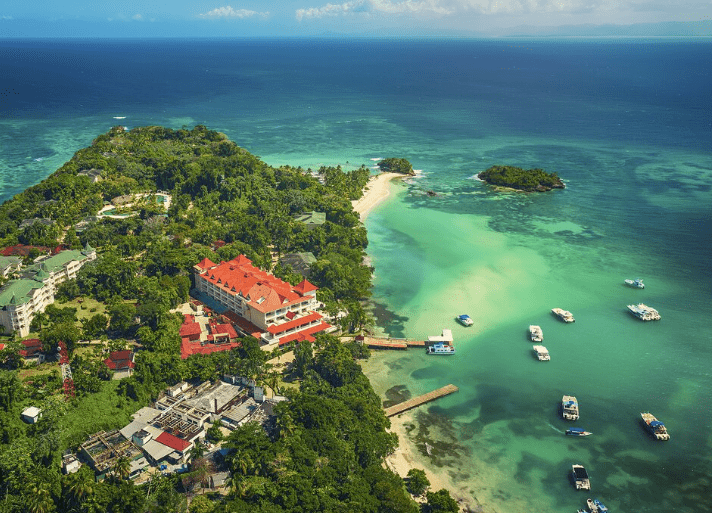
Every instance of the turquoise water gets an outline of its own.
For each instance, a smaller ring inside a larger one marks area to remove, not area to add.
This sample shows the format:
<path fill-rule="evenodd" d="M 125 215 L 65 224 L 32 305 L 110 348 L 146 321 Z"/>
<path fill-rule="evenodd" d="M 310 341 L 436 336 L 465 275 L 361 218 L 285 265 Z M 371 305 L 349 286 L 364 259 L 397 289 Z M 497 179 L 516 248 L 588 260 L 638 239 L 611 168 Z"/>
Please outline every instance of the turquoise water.
<path fill-rule="evenodd" d="M 5 199 L 42 179 L 110 126 L 159 124 L 177 128 L 201 123 L 220 131 L 270 164 L 372 166 L 377 157 L 406 156 L 422 174 L 408 183 L 393 183 L 391 198 L 368 216 L 369 252 L 375 267 L 373 306 L 382 332 L 419 339 L 452 328 L 458 353 L 450 358 L 427 357 L 420 351 L 376 354 L 365 368 L 380 396 L 401 384 L 413 395 L 453 382 L 461 392 L 408 414 L 412 441 L 426 467 L 442 470 L 464 494 L 474 494 L 487 512 L 507 513 L 534 510 L 569 513 L 584 506 L 586 495 L 574 491 L 567 476 L 572 463 L 584 463 L 591 475 L 593 491 L 613 512 L 706 512 L 712 510 L 712 412 L 708 403 L 712 382 L 712 266 L 712 154 L 712 47 L 708 42 L 675 40 L 358 42 L 314 41 L 0 42 L 0 66 L 6 73 L 6 94 L 0 103 L 0 195 Z M 544 194 L 495 193 L 472 176 L 495 163 L 558 171 L 568 188 Z M 583 439 L 566 438 L 556 409 L 563 394 L 577 395 L 581 409 L 580 425 L 595 434 Z M 657 444 L 640 428 L 639 412 L 649 410 L 666 423 L 673 439 Z M 544 364 L 533 359 L 527 325 L 541 324 L 552 361 Z M 641 301 L 658 309 L 663 320 L 644 324 L 628 315 L 625 305 Z M 550 315 L 553 306 L 573 311 L 577 323 L 567 326 Z M 460 313 L 470 314 L 476 325 L 465 329 L 453 321 Z M 643 277 L 645 290 L 625 288 L 624 278 Z M 425 455 L 425 441 L 433 445 L 432 456 Z"/>

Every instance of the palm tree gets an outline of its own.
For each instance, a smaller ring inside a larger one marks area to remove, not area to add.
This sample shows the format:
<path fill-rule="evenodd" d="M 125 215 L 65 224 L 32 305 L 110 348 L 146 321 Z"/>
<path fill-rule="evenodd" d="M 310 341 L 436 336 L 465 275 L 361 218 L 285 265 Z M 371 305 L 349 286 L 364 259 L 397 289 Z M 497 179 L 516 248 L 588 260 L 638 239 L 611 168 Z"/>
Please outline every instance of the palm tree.
<path fill-rule="evenodd" d="M 40 484 L 36 484 L 31 487 L 30 494 L 30 498 L 27 505 L 29 513 L 49 513 L 55 510 L 55 505 L 50 495 L 50 492 Z"/>
<path fill-rule="evenodd" d="M 131 465 L 130 461 L 127 457 L 123 456 L 116 460 L 113 470 L 113 474 L 120 480 L 124 480 L 128 478 L 130 474 L 131 469 Z"/>
<path fill-rule="evenodd" d="M 203 457 L 205 450 L 204 446 L 200 442 L 196 442 L 190 450 L 189 452 L 191 460 L 197 460 Z"/>
<path fill-rule="evenodd" d="M 69 491 L 74 501 L 77 505 L 81 505 L 89 497 L 94 494 L 94 489 L 93 484 L 90 480 L 85 478 L 83 474 L 75 474 L 72 484 L 69 487 Z"/>

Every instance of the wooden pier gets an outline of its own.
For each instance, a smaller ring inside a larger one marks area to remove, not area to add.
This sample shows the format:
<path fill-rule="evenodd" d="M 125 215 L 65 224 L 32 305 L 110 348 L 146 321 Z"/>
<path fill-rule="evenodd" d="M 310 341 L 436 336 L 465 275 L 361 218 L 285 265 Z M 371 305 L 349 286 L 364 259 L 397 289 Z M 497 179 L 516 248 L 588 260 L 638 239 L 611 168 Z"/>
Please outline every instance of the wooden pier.
<path fill-rule="evenodd" d="M 451 384 L 444 387 L 408 400 L 384 409 L 386 417 L 391 417 L 398 414 L 426 403 L 453 393 L 459 391 L 459 388 Z"/>
<path fill-rule="evenodd" d="M 419 341 L 403 339 L 389 338 L 385 338 L 363 337 L 363 344 L 372 349 L 388 349 L 405 350 L 411 347 L 417 347 L 426 348 L 426 341 Z"/>

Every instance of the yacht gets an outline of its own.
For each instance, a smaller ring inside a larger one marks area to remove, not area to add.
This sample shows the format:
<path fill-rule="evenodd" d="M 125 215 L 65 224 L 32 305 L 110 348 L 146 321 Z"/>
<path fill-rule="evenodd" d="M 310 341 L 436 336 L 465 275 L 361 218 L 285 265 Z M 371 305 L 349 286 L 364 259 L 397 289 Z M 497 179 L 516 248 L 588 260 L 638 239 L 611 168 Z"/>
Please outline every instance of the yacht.
<path fill-rule="evenodd" d="M 573 464 L 572 467 L 572 476 L 577 490 L 591 490 L 590 481 L 587 472 L 583 466 L 579 464 Z"/>
<path fill-rule="evenodd" d="M 548 351 L 546 347 L 541 345 L 532 346 L 538 360 L 543 361 L 548 361 L 550 360 L 550 356 Z"/>
<path fill-rule="evenodd" d="M 464 326 L 468 327 L 473 325 L 473 320 L 471 319 L 469 315 L 465 314 L 461 315 L 460 315 L 455 319 Z"/>
<path fill-rule="evenodd" d="M 579 419 L 579 409 L 576 397 L 572 396 L 564 395 L 562 399 L 561 405 L 562 411 L 562 416 L 565 420 L 569 420 L 574 421 Z"/>
<path fill-rule="evenodd" d="M 627 307 L 631 314 L 640 319 L 646 321 L 660 320 L 661 317 L 657 310 L 642 303 L 635 305 L 628 305 Z"/>
<path fill-rule="evenodd" d="M 543 340 L 543 332 L 540 326 L 536 325 L 530 325 L 529 330 L 531 341 L 536 342 L 542 342 Z"/>
<path fill-rule="evenodd" d="M 636 288 L 644 289 L 646 287 L 645 286 L 642 279 L 638 278 L 633 280 L 629 279 L 624 280 L 624 283 L 629 286 Z"/>
<path fill-rule="evenodd" d="M 650 413 L 645 412 L 640 414 L 645 425 L 646 430 L 650 432 L 657 440 L 666 441 L 670 439 L 670 436 L 665 426 L 662 422 L 658 421 L 657 418 Z"/>
<path fill-rule="evenodd" d="M 553 307 L 552 312 L 553 313 L 557 316 L 563 321 L 567 323 L 575 322 L 575 320 L 571 312 L 564 310 L 560 308 L 554 308 Z"/>
<path fill-rule="evenodd" d="M 434 344 L 427 347 L 426 352 L 427 354 L 450 355 L 455 354 L 455 348 L 451 345 L 447 344 L 443 342 L 438 342 Z"/>

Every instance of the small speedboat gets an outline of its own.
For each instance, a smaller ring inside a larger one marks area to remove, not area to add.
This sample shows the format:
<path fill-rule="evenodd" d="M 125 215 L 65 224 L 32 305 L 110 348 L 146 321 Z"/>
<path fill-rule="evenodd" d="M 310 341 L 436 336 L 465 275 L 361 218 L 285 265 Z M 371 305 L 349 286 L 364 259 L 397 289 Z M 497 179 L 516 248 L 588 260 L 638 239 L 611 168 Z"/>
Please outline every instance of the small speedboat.
<path fill-rule="evenodd" d="M 629 279 L 624 280 L 625 284 L 631 287 L 643 289 L 645 286 L 642 279 L 638 278 L 633 280 Z"/>
<path fill-rule="evenodd" d="M 596 509 L 595 510 L 591 510 L 592 512 L 594 511 L 597 513 L 608 513 L 608 508 L 604 505 L 597 499 L 594 499 L 593 502 Z"/>
<path fill-rule="evenodd" d="M 593 434 L 590 432 L 586 431 L 582 428 L 570 428 L 566 430 L 565 434 L 571 436 L 587 436 Z"/>
<path fill-rule="evenodd" d="M 468 327 L 473 325 L 473 320 L 466 313 L 455 318 L 461 324 Z"/>

